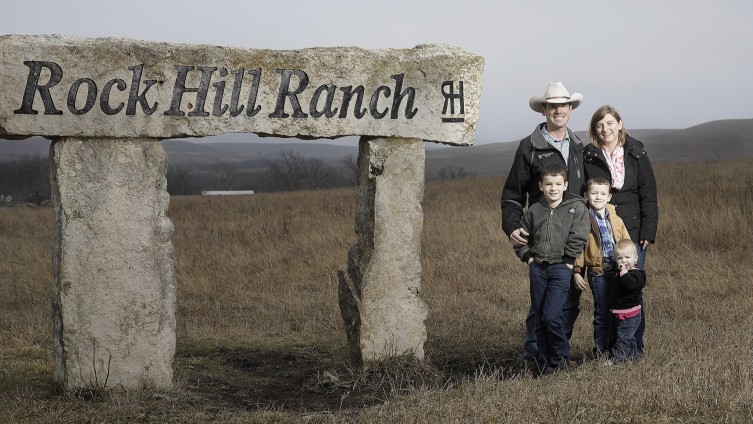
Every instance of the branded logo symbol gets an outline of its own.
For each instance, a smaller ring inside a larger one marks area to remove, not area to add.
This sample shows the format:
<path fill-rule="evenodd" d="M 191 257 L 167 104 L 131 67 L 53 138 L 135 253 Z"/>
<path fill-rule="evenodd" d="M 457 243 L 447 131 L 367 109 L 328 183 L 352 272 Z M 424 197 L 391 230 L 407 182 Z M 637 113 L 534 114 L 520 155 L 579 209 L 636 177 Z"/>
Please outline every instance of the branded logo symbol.
<path fill-rule="evenodd" d="M 464 104 L 463 81 L 458 81 L 457 92 L 455 90 L 455 81 L 444 81 L 441 87 L 441 91 L 444 98 L 444 103 L 442 113 L 442 115 L 448 115 L 447 111 L 449 105 L 449 116 L 444 116 L 441 118 L 442 122 L 454 123 L 455 122 L 464 122 L 464 117 L 457 117 L 456 114 L 455 102 L 459 101 L 459 115 L 464 115 Z"/>
<path fill-rule="evenodd" d="M 547 158 L 553 155 L 555 153 L 553 152 L 546 152 L 548 153 L 543 153 L 538 155 L 538 159 L 540 160 L 544 158 Z"/>

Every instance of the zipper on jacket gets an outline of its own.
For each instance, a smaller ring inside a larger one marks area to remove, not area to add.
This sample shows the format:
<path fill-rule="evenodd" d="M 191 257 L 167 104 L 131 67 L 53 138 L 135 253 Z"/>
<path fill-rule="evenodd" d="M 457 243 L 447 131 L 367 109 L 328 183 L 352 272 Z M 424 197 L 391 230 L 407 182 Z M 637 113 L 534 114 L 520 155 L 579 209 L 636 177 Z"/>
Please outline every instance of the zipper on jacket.
<path fill-rule="evenodd" d="M 553 229 L 552 221 L 554 212 L 554 208 L 550 206 L 549 207 L 550 212 L 547 224 L 546 241 L 546 253 L 549 257 L 552 253 L 552 245 L 551 241 L 552 237 L 551 236 Z"/>

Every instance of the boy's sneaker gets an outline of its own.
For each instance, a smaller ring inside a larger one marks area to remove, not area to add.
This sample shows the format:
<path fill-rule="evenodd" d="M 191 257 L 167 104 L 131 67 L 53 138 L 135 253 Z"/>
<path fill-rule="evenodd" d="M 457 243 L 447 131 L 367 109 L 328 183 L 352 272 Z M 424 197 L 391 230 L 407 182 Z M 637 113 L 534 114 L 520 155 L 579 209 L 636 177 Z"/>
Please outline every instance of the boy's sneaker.
<path fill-rule="evenodd" d="M 609 367 L 613 365 L 614 365 L 614 363 L 613 361 L 609 359 L 605 359 L 600 362 L 600 365 L 604 367 Z"/>

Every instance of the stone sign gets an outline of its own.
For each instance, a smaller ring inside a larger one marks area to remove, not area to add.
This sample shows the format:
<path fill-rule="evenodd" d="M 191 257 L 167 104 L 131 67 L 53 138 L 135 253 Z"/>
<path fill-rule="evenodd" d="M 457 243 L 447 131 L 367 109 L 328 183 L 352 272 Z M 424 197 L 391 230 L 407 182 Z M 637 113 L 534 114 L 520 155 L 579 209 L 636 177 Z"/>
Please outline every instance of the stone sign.
<path fill-rule="evenodd" d="M 252 50 L 211 46 L 171 44 L 110 38 L 90 40 L 59 36 L 8 36 L 0 36 L 0 138 L 21 139 L 36 135 L 51 138 L 51 191 L 56 220 L 53 254 L 53 337 L 56 380 L 67 389 L 119 387 L 133 389 L 172 387 L 176 299 L 175 256 L 171 240 L 173 226 L 166 214 L 169 202 L 166 186 L 167 158 L 159 140 L 174 137 L 197 137 L 233 132 L 304 138 L 332 138 L 359 134 L 356 241 L 339 273 L 339 302 L 353 361 L 364 366 L 389 356 L 409 355 L 423 359 L 427 310 L 421 293 L 421 233 L 423 225 L 424 140 L 462 146 L 474 144 L 484 59 L 452 46 L 427 45 L 405 50 L 366 50 L 358 48 L 315 48 L 292 51 Z"/>
<path fill-rule="evenodd" d="M 23 36 L 10 35 L 0 37 L 0 137 L 42 135 L 46 136 L 167 138 L 216 135 L 231 132 L 252 132 L 257 134 L 309 138 L 331 138 L 351 135 L 412 138 L 457 145 L 473 144 L 478 113 L 484 59 L 452 46 L 426 45 L 408 49 L 367 50 L 358 48 L 313 48 L 287 51 L 257 50 L 200 45 L 179 45 L 114 38 L 82 39 L 63 36 Z"/>

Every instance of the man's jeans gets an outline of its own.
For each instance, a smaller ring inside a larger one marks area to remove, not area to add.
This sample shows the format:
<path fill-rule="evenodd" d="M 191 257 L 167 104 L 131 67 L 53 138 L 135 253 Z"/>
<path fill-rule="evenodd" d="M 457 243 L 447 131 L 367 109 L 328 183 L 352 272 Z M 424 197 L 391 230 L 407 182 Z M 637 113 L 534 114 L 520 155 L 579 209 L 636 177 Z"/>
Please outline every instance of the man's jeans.
<path fill-rule="evenodd" d="M 588 270 L 588 279 L 594 302 L 594 314 L 593 323 L 594 331 L 593 335 L 596 355 L 606 354 L 612 345 L 611 335 L 612 331 L 612 323 L 613 315 L 610 311 L 609 302 L 609 289 L 615 275 L 615 268 L 603 269 L 603 274 L 597 274 L 592 271 Z"/>
<path fill-rule="evenodd" d="M 534 319 L 536 342 L 538 349 L 536 359 L 539 367 L 550 366 L 557 366 L 569 359 L 569 344 L 566 334 L 566 328 L 563 310 L 571 284 L 573 272 L 568 266 L 562 263 L 556 264 L 540 264 L 534 261 L 529 265 L 530 271 L 530 284 L 531 306 L 535 313 Z"/>
<path fill-rule="evenodd" d="M 636 358 L 639 352 L 638 349 L 635 336 L 638 328 L 641 322 L 641 314 L 624 320 L 617 320 L 616 327 L 617 338 L 613 352 L 614 361 L 615 363 L 628 361 Z"/>

